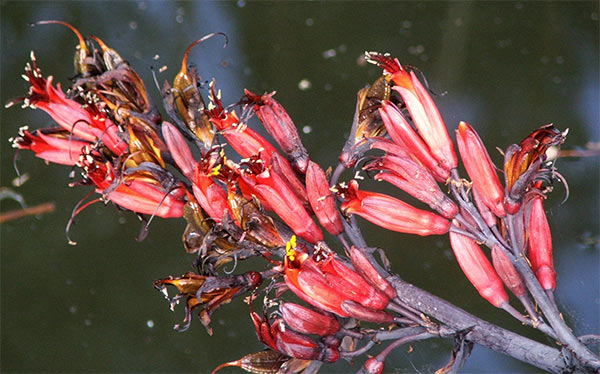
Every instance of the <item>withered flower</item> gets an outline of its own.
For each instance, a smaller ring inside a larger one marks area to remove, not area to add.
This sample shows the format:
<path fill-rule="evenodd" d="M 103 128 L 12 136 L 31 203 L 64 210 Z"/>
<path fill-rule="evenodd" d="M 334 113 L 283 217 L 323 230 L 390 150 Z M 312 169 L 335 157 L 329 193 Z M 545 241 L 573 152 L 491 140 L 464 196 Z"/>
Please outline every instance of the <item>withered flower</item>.
<path fill-rule="evenodd" d="M 504 166 L 506 185 L 506 197 L 505 205 L 508 212 L 514 214 L 521 206 L 524 196 L 535 180 L 539 177 L 547 158 L 546 152 L 550 146 L 560 146 L 564 141 L 568 131 L 561 132 L 551 124 L 547 124 L 529 134 L 519 145 L 514 144 L 508 147 L 505 153 L 504 162 Z"/>
<path fill-rule="evenodd" d="M 191 323 L 192 317 L 192 313 L 195 309 L 200 308 L 199 316 L 209 335 L 212 335 L 212 328 L 209 326 L 212 313 L 223 304 L 229 303 L 235 297 L 257 288 L 262 282 L 261 274 L 252 270 L 241 275 L 222 276 L 216 277 L 199 275 L 189 272 L 180 277 L 175 278 L 171 277 L 154 281 L 154 287 L 163 293 L 169 302 L 172 311 L 182 298 L 186 300 L 186 315 L 182 325 L 175 325 L 175 329 L 179 331 L 184 331 L 188 329 Z M 176 287 L 179 292 L 176 296 L 170 298 L 166 287 L 168 285 Z"/>

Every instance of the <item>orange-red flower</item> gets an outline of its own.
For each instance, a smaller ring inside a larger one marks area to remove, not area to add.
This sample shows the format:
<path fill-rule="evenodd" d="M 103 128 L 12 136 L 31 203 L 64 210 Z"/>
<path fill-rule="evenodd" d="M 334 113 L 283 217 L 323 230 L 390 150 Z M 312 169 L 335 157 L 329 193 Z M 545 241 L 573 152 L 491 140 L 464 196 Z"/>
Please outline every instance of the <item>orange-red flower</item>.
<path fill-rule="evenodd" d="M 92 145 L 89 142 L 75 139 L 69 132 L 60 128 L 56 128 L 42 129 L 29 132 L 27 127 L 22 127 L 19 131 L 18 137 L 12 138 L 13 147 L 21 149 L 27 149 L 35 153 L 36 156 L 49 162 L 67 165 L 75 165 L 78 161 L 84 147 Z"/>
<path fill-rule="evenodd" d="M 49 114 L 56 123 L 76 137 L 89 142 L 95 142 L 100 140 L 113 152 L 118 155 L 122 154 L 127 148 L 127 144 L 121 139 L 117 126 L 99 110 L 93 102 L 86 102 L 85 105 L 67 97 L 63 92 L 60 84 L 53 88 L 53 77 L 44 78 L 36 63 L 34 56 L 32 54 L 32 65 L 28 64 L 25 70 L 27 79 L 31 86 L 27 96 L 13 101 L 6 106 L 8 107 L 21 100 L 24 106 L 28 106 L 35 109 L 39 108 Z"/>
<path fill-rule="evenodd" d="M 342 308 L 342 303 L 346 300 L 352 300 L 365 307 L 377 310 L 382 310 L 387 306 L 389 299 L 370 285 L 358 274 L 335 258 L 332 253 L 323 261 L 315 261 L 308 254 L 293 250 L 288 244 L 288 254 L 285 260 L 285 281 L 289 288 L 300 298 L 310 304 L 320 309 L 337 314 L 343 317 L 350 316 Z"/>

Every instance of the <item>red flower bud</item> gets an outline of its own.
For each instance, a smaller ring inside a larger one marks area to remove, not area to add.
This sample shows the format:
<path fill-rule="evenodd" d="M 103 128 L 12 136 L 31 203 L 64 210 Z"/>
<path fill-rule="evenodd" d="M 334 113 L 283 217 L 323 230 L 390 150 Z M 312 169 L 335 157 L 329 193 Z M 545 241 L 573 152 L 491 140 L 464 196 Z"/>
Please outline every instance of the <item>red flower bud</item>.
<path fill-rule="evenodd" d="M 297 131 L 296 127 L 288 114 L 282 106 L 275 100 L 271 97 L 276 93 L 265 94 L 261 96 L 255 95 L 248 90 L 245 90 L 246 97 L 253 106 L 254 110 L 264 125 L 267 131 L 274 139 L 291 161 L 294 166 L 299 172 L 304 173 L 308 165 L 309 157 L 307 152 L 302 143 Z"/>
<path fill-rule="evenodd" d="M 475 241 L 463 235 L 453 232 L 449 233 L 452 248 L 459 264 L 464 273 L 480 294 L 484 298 L 496 307 L 500 307 L 503 304 L 508 302 L 508 296 L 504 288 L 500 279 L 489 261 Z"/>
<path fill-rule="evenodd" d="M 408 109 L 415 125 L 424 141 L 429 147 L 433 155 L 444 169 L 449 170 L 457 167 L 457 158 L 453 147 L 453 143 L 449 136 L 446 126 L 441 116 L 437 107 L 426 89 L 418 79 L 412 70 L 410 73 L 410 84 L 407 76 L 400 79 L 391 78 L 398 86 L 392 87 L 400 94 Z"/>
<path fill-rule="evenodd" d="M 489 155 L 487 152 L 483 143 L 473 128 L 468 124 L 461 121 L 456 132 L 459 151 L 468 174 L 472 181 L 484 204 L 498 217 L 503 217 L 507 214 L 504 208 L 504 191 Z"/>
<path fill-rule="evenodd" d="M 329 183 L 324 172 L 319 165 L 310 160 L 306 172 L 306 190 L 308 195 L 308 199 L 311 206 L 320 223 L 327 231 L 333 235 L 337 235 L 343 231 L 343 227 L 340 214 L 335 204 L 334 196 L 329 189 Z"/>
<path fill-rule="evenodd" d="M 361 321 L 370 322 L 381 324 L 394 322 L 394 316 L 382 310 L 376 310 L 365 307 L 358 303 L 351 300 L 345 300 L 341 305 L 342 309 L 351 317 Z"/>
<path fill-rule="evenodd" d="M 386 295 L 391 299 L 396 298 L 396 291 L 392 286 L 372 265 L 364 254 L 359 248 L 352 246 L 350 250 L 350 257 L 352 264 L 357 272 L 372 286 Z"/>
<path fill-rule="evenodd" d="M 521 277 L 508 257 L 497 245 L 494 245 L 491 252 L 493 265 L 498 275 L 506 286 L 515 296 L 520 297 L 524 295 L 526 291 Z"/>
<path fill-rule="evenodd" d="M 384 362 L 378 360 L 377 357 L 371 357 L 364 363 L 362 373 L 367 374 L 379 374 L 383 373 L 384 367 L 385 367 Z"/>
<path fill-rule="evenodd" d="M 449 177 L 449 171 L 442 167 L 434 157 L 429 148 L 414 130 L 397 107 L 389 101 L 383 101 L 379 111 L 387 130 L 394 142 L 401 146 L 406 148 L 408 152 L 422 163 L 426 168 L 430 170 L 438 181 L 445 182 Z"/>
<path fill-rule="evenodd" d="M 312 334 L 322 336 L 332 335 L 338 332 L 341 327 L 341 325 L 333 315 L 321 313 L 304 307 L 294 303 L 284 303 L 280 305 L 279 309 L 286 324 L 295 331 L 306 334 Z"/>
<path fill-rule="evenodd" d="M 528 254 L 527 255 L 533 270 L 540 283 L 545 290 L 556 290 L 556 275 L 553 264 L 552 245 L 551 233 L 544 209 L 541 196 L 536 196 L 533 200 L 530 213 L 528 230 L 529 240 Z"/>
<path fill-rule="evenodd" d="M 358 190 L 358 184 L 353 180 L 350 184 L 346 198 L 349 199 L 341 205 L 342 211 L 346 214 L 356 214 L 377 225 L 393 231 L 416 234 L 423 236 L 435 234 L 444 234 L 448 232 L 450 225 L 449 221 L 433 213 L 415 208 L 408 204 L 387 195 L 373 192 Z"/>

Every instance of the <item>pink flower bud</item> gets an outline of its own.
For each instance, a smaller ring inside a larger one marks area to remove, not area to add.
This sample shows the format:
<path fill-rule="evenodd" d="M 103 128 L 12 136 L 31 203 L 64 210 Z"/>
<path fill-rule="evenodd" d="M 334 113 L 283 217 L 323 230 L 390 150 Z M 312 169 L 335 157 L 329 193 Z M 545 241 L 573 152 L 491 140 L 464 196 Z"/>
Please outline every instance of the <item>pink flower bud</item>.
<path fill-rule="evenodd" d="M 452 248 L 459 264 L 464 273 L 483 298 L 490 302 L 494 306 L 499 307 L 503 304 L 508 302 L 508 296 L 502 284 L 502 282 L 489 261 L 475 241 L 461 234 L 451 232 L 449 233 Z"/>
<path fill-rule="evenodd" d="M 442 217 L 430 212 L 412 207 L 412 206 L 390 196 L 374 192 L 358 190 L 358 184 L 353 180 L 351 182 L 346 195 L 347 201 L 342 204 L 341 209 L 346 214 L 356 214 L 377 225 L 393 231 L 416 234 L 423 236 L 435 234 L 441 235 L 447 233 L 450 226 L 450 222 Z"/>
<path fill-rule="evenodd" d="M 381 361 L 377 360 L 377 357 L 371 357 L 364 363 L 362 372 L 365 374 L 382 374 L 385 366 L 383 361 Z"/>
<path fill-rule="evenodd" d="M 498 217 L 504 217 L 506 213 L 504 206 L 504 191 L 489 155 L 487 152 L 483 143 L 473 128 L 468 124 L 461 121 L 456 132 L 459 151 L 468 174 L 472 181 L 484 204 Z"/>
<path fill-rule="evenodd" d="M 193 180 L 194 176 L 194 168 L 196 164 L 189 147 L 183 136 L 175 126 L 166 121 L 162 123 L 162 132 L 165 142 L 174 161 L 181 171 L 189 180 Z"/>
<path fill-rule="evenodd" d="M 554 291 L 556 288 L 556 275 L 553 264 L 552 245 L 551 233 L 544 209 L 541 196 L 536 196 L 532 202 L 528 228 L 529 242 L 528 251 L 527 255 L 533 270 L 540 283 L 545 290 L 550 290 Z"/>
<path fill-rule="evenodd" d="M 343 227 L 340 214 L 335 204 L 334 196 L 329 189 L 329 183 L 324 172 L 319 165 L 311 161 L 309 161 L 306 171 L 306 190 L 308 195 L 308 199 L 311 206 L 320 223 L 327 231 L 333 235 L 337 235 L 343 231 Z"/>

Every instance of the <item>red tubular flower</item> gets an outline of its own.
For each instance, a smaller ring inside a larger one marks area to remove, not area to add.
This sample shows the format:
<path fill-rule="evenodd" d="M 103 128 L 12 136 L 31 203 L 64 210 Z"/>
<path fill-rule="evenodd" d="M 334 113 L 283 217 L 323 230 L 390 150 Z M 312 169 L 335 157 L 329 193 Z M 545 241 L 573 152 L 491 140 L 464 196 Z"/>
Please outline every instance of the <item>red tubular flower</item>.
<path fill-rule="evenodd" d="M 423 141 L 408 122 L 396 105 L 387 100 L 382 102 L 381 107 L 379 111 L 387 131 L 395 143 L 406 149 L 411 156 L 416 158 L 421 164 L 431 171 L 437 180 L 444 183 L 450 176 L 449 171 L 442 167 L 434 157 L 429 148 Z"/>
<path fill-rule="evenodd" d="M 194 180 L 194 170 L 196 163 L 189 147 L 183 136 L 175 126 L 166 121 L 162 123 L 162 133 L 169 151 L 175 163 L 186 177 L 190 180 Z"/>
<path fill-rule="evenodd" d="M 499 307 L 503 304 L 508 302 L 508 296 L 503 286 L 502 281 L 497 274 L 489 261 L 475 241 L 463 235 L 453 232 L 449 233 L 452 248 L 459 264 L 464 273 L 479 293 L 479 294 L 493 305 Z"/>
<path fill-rule="evenodd" d="M 258 174 L 242 173 L 240 176 L 247 186 L 259 199 L 267 205 L 298 235 L 311 243 L 315 243 L 323 240 L 323 235 L 321 231 L 309 215 L 300 200 L 295 194 L 288 184 L 276 173 L 272 172 L 272 168 L 268 168 Z"/>
<path fill-rule="evenodd" d="M 327 231 L 333 235 L 339 235 L 343 230 L 343 226 L 339 212 L 335 204 L 334 196 L 329 189 L 329 183 L 325 173 L 319 165 L 311 161 L 309 161 L 306 171 L 306 190 L 308 195 L 308 199 L 311 206 L 320 223 Z"/>
<path fill-rule="evenodd" d="M 341 206 L 342 211 L 346 214 L 356 214 L 377 225 L 393 231 L 416 234 L 423 236 L 435 234 L 444 234 L 448 232 L 450 226 L 450 222 L 442 217 L 430 212 L 412 207 L 412 206 L 390 196 L 374 192 L 359 190 L 357 181 L 352 180 L 345 195 L 347 199 Z"/>
<path fill-rule="evenodd" d="M 97 187 L 96 191 L 104 196 L 109 200 L 123 208 L 139 213 L 144 214 L 154 215 L 165 218 L 178 218 L 183 216 L 183 208 L 185 204 L 185 190 L 183 185 L 177 187 L 169 191 L 165 190 L 158 181 L 149 178 L 139 177 L 128 178 L 113 189 L 111 185 L 114 181 L 114 173 L 111 166 L 100 165 L 93 171 L 87 166 L 87 171 L 90 178 Z"/>
<path fill-rule="evenodd" d="M 211 94 L 210 98 L 209 109 L 205 111 L 211 121 L 220 131 L 234 150 L 244 158 L 247 158 L 258 155 L 268 167 L 272 153 L 277 151 L 266 139 L 243 123 L 241 123 L 235 111 L 229 112 L 223 108 L 220 98 L 220 94 L 215 93 L 214 89 L 214 85 L 211 85 Z"/>
<path fill-rule="evenodd" d="M 511 261 L 498 245 L 493 245 L 491 253 L 493 266 L 498 275 L 506 286 L 515 296 L 519 297 L 523 296 L 526 292 L 523 282 L 520 276 Z"/>
<path fill-rule="evenodd" d="M 230 216 L 234 217 L 230 210 L 228 202 L 228 195 L 224 188 L 215 181 L 214 176 L 218 175 L 221 164 L 216 164 L 210 154 L 206 156 L 196 165 L 192 185 L 193 193 L 201 207 L 207 212 L 209 216 L 219 222 L 223 219 L 225 212 L 230 212 Z"/>
<path fill-rule="evenodd" d="M 445 124 L 436 105 L 426 89 L 418 79 L 413 71 L 409 72 L 402 67 L 398 60 L 378 54 L 371 54 L 367 57 L 384 68 L 385 73 L 389 75 L 389 79 L 396 85 L 392 88 L 400 94 L 409 111 L 415 125 L 423 139 L 431 151 L 442 167 L 448 171 L 457 167 L 457 158 Z"/>
<path fill-rule="evenodd" d="M 458 146 L 460 154 L 468 174 L 472 181 L 474 186 L 485 205 L 498 217 L 504 217 L 506 213 L 504 206 L 504 191 L 489 155 L 483 143 L 473 128 L 468 124 L 461 121 L 456 132 Z"/>
<path fill-rule="evenodd" d="M 529 242 L 528 251 L 527 255 L 532 268 L 542 287 L 546 290 L 550 290 L 554 291 L 556 288 L 556 275 L 553 264 L 552 243 L 550 228 L 545 213 L 541 196 L 536 196 L 532 202 L 528 228 Z"/>
<path fill-rule="evenodd" d="M 49 114 L 56 123 L 76 137 L 91 142 L 101 141 L 113 152 L 118 155 L 122 154 L 127 148 L 127 144 L 119 137 L 117 126 L 95 107 L 95 103 L 87 103 L 85 109 L 80 103 L 68 98 L 62 91 L 59 83 L 55 89 L 52 85 L 53 77 L 44 78 L 36 64 L 35 57 L 32 53 L 32 66 L 28 64 L 25 70 L 28 81 L 31 85 L 28 96 L 20 99 L 25 105 L 35 109 L 39 108 Z M 17 101 L 13 101 L 6 106 L 8 107 L 12 105 Z"/>
<path fill-rule="evenodd" d="M 341 325 L 333 315 L 315 311 L 294 303 L 282 303 L 279 307 L 283 319 L 288 326 L 299 333 L 310 334 L 321 336 L 333 335 L 339 331 L 341 327 Z"/>
<path fill-rule="evenodd" d="M 19 129 L 19 136 L 11 139 L 14 147 L 20 149 L 27 149 L 35 153 L 36 156 L 47 161 L 60 164 L 73 166 L 79 161 L 79 157 L 82 153 L 82 149 L 92 144 L 81 140 L 75 140 L 69 132 L 60 128 L 55 128 L 36 130 L 31 134 L 26 126 Z"/>
<path fill-rule="evenodd" d="M 458 213 L 458 206 L 442 192 L 432 174 L 418 162 L 414 160 L 405 152 L 402 154 L 387 154 L 383 157 L 376 159 L 365 166 L 364 169 L 369 170 L 383 170 L 375 176 L 375 180 L 384 180 L 403 190 L 419 200 L 427 204 L 433 209 L 437 211 L 445 217 L 451 219 Z M 376 142 L 373 147 L 379 147 Z"/>
<path fill-rule="evenodd" d="M 348 313 L 343 310 L 342 303 L 347 300 L 355 301 L 365 307 L 378 310 L 382 310 L 387 306 L 389 299 L 371 286 L 358 274 L 340 262 L 331 255 L 324 261 L 316 262 L 306 254 L 293 251 L 288 250 L 285 262 L 285 279 L 288 286 L 299 298 L 316 307 L 343 317 L 349 317 Z"/>
<path fill-rule="evenodd" d="M 277 152 L 273 152 L 271 155 L 271 163 L 272 170 L 282 178 L 294 192 L 294 193 L 300 200 L 305 208 L 310 211 L 311 207 L 309 203 L 306 189 L 303 183 L 299 180 L 297 175 L 287 159 L 286 159 Z"/>
<path fill-rule="evenodd" d="M 290 117 L 283 107 L 272 97 L 276 92 L 259 96 L 252 93 L 246 89 L 245 94 L 246 97 L 268 132 L 281 148 L 291 161 L 294 166 L 299 172 L 304 173 L 308 165 L 309 158 L 308 153 L 303 145 L 299 136 L 295 125 Z"/>

